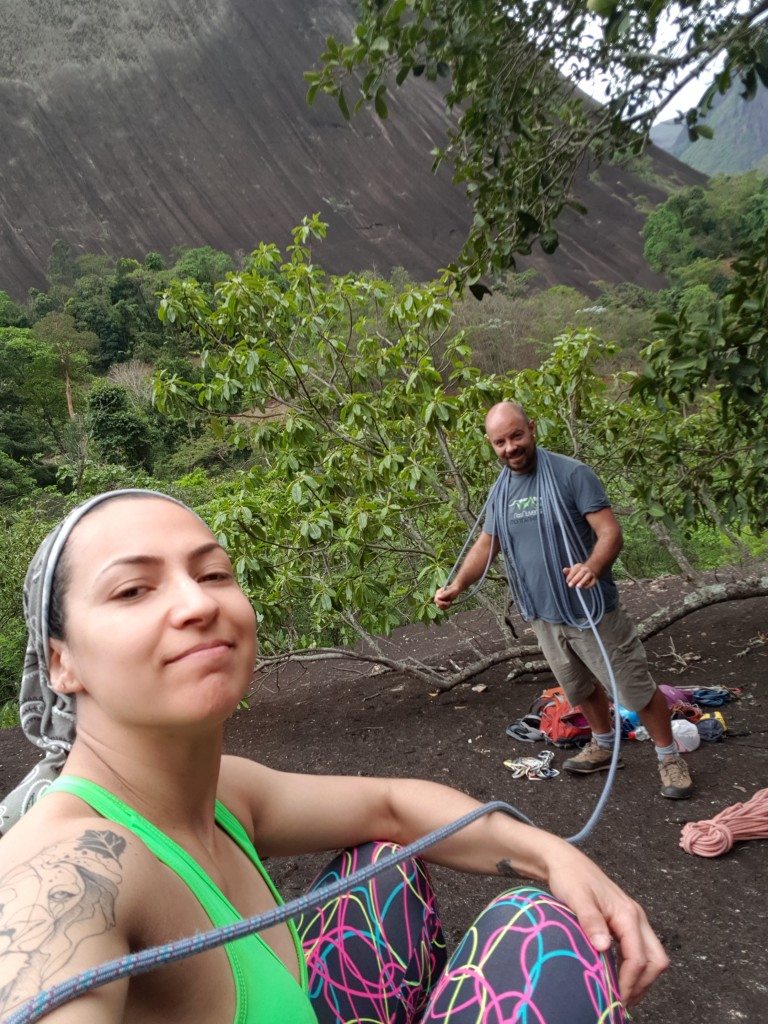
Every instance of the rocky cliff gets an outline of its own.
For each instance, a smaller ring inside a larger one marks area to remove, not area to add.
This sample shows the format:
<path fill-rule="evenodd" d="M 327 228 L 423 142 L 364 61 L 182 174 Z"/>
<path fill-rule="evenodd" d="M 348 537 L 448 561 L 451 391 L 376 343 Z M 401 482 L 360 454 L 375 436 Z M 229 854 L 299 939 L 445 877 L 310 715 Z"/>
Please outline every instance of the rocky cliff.
<path fill-rule="evenodd" d="M 346 0 L 108 0 L 5 0 L 0 50 L 0 287 L 21 298 L 29 286 L 45 287 L 45 269 L 53 240 L 64 237 L 77 251 L 141 258 L 152 249 L 166 254 L 175 246 L 210 245 L 231 253 L 251 251 L 262 239 L 285 246 L 291 229 L 304 214 L 319 211 L 330 224 L 329 238 L 317 255 L 330 271 L 371 268 L 383 273 L 400 264 L 419 279 L 429 277 L 458 254 L 468 220 L 468 204 L 446 174 L 431 175 L 429 149 L 441 140 L 444 115 L 437 90 L 415 81 L 393 97 L 387 122 L 364 113 L 347 125 L 327 96 L 308 108 L 302 72 L 314 64 L 329 33 L 347 34 L 354 22 L 354 5 Z M 562 224 L 562 250 L 553 258 L 537 254 L 518 265 L 538 267 L 547 283 L 570 283 L 589 290 L 592 280 L 634 280 L 651 288 L 661 282 L 642 262 L 642 212 L 664 197 L 663 191 L 629 172 L 614 168 L 583 178 L 579 195 L 589 208 L 588 218 L 568 215 Z M 699 177 L 658 150 L 654 174 L 673 175 L 684 185 Z"/>

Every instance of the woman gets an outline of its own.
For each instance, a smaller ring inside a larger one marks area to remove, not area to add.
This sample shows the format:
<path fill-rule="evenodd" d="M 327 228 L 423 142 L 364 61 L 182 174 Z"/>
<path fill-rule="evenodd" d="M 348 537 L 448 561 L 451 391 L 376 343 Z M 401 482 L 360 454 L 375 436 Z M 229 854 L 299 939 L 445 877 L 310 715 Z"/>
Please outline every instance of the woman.
<path fill-rule="evenodd" d="M 408 780 L 313 776 L 278 772 L 247 760 L 222 756 L 223 724 L 247 692 L 256 658 L 255 616 L 225 553 L 203 521 L 173 498 L 140 490 L 101 495 L 80 506 L 43 542 L 27 574 L 25 605 L 30 637 L 21 695 L 22 725 L 49 756 L 3 806 L 4 829 L 26 810 L 0 844 L 4 952 L 0 960 L 0 1017 L 40 991 L 95 964 L 270 909 L 279 898 L 258 857 L 342 849 L 326 876 L 339 876 L 387 851 L 387 841 L 401 846 L 478 806 L 470 797 L 437 784 Z M 429 850 L 429 860 L 465 871 L 518 876 L 545 882 L 553 895 L 526 887 L 493 901 L 448 963 L 426 870 L 420 860 L 408 863 L 303 918 L 158 970 L 103 986 L 50 1013 L 52 1024 L 193 1021 L 199 1024 L 382 1021 L 392 1022 L 619 1021 L 669 963 L 642 910 L 582 854 L 553 836 L 493 813 Z M 619 941 L 622 958 L 617 985 L 610 960 L 611 934 Z M 46 768 L 57 774 L 61 777 L 47 789 Z"/>

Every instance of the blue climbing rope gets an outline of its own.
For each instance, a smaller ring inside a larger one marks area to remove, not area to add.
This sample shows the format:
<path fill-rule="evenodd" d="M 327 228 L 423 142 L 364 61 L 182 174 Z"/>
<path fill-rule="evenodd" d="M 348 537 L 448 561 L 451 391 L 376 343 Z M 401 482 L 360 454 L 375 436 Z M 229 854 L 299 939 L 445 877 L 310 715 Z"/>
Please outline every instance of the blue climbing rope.
<path fill-rule="evenodd" d="M 475 808 L 455 821 L 447 824 L 393 853 L 380 858 L 376 864 L 370 864 L 341 879 L 311 891 L 271 910 L 231 924 L 122 957 L 82 972 L 32 997 L 4 1019 L 3 1024 L 33 1024 L 46 1014 L 91 990 L 126 977 L 148 972 L 277 925 L 323 905 L 332 899 L 361 885 L 388 868 L 420 854 L 429 847 L 442 841 L 486 814 L 498 811 L 511 815 L 528 824 L 533 824 L 524 814 L 505 802 L 494 801 Z"/>

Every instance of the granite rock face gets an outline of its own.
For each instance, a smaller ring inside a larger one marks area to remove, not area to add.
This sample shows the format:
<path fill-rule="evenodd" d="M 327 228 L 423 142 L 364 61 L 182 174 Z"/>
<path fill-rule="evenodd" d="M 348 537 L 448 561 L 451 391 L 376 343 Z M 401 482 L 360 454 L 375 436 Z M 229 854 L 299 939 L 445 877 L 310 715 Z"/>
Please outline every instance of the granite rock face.
<path fill-rule="evenodd" d="M 347 125 L 330 99 L 322 95 L 308 108 L 302 72 L 315 64 L 328 34 L 347 35 L 355 19 L 350 0 L 192 0 L 122 0 L 5 0 L 8 28 L 0 45 L 0 287 L 21 299 L 30 286 L 46 288 L 45 271 L 53 240 L 63 237 L 77 251 L 141 258 L 152 249 L 168 254 L 173 246 L 209 245 L 233 254 L 249 252 L 263 240 L 286 246 L 293 226 L 305 215 L 318 211 L 331 227 L 317 258 L 330 272 L 371 269 L 383 274 L 400 265 L 417 278 L 429 278 L 458 255 L 471 214 L 465 197 L 445 173 L 431 175 L 429 150 L 443 139 L 444 114 L 438 89 L 415 81 L 393 95 L 386 122 L 364 111 Z M 578 190 L 589 216 L 566 215 L 560 225 L 562 246 L 553 259 L 540 254 L 519 262 L 519 267 L 536 266 L 546 283 L 572 284 L 589 292 L 590 282 L 632 280 L 651 288 L 663 282 L 643 265 L 639 200 L 645 211 L 665 195 L 627 172 L 611 168 L 583 179 Z M 658 171 L 687 184 L 701 178 L 657 149 Z"/>

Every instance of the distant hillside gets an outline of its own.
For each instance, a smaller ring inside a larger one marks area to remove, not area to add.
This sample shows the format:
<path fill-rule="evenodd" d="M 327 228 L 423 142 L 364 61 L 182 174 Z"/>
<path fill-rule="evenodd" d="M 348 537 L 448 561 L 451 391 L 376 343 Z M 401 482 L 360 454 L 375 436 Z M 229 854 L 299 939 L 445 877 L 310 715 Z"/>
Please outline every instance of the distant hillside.
<path fill-rule="evenodd" d="M 662 122 L 652 128 L 651 137 L 653 142 L 686 164 L 708 176 L 720 173 L 738 174 L 757 169 L 768 176 L 768 89 L 758 84 L 758 92 L 752 101 L 745 101 L 739 94 L 740 86 L 734 86 L 723 96 L 718 96 L 705 123 L 713 129 L 715 135 L 711 140 L 702 138 L 692 143 L 688 140 L 687 129 L 673 121 Z"/>
<path fill-rule="evenodd" d="M 346 34 L 355 20 L 353 0 L 184 0 L 58 0 L 54 5 L 5 0 L 0 52 L 0 286 L 20 299 L 31 285 L 45 288 L 45 271 L 53 240 L 63 237 L 77 250 L 141 258 L 152 249 L 168 255 L 173 246 L 211 245 L 232 254 L 249 252 L 263 239 L 286 245 L 290 229 L 305 214 L 317 211 L 330 223 L 329 239 L 316 258 L 332 271 L 371 268 L 383 273 L 400 264 L 417 278 L 428 278 L 457 255 L 470 217 L 466 200 L 445 175 L 431 176 L 429 149 L 442 139 L 443 112 L 438 92 L 415 82 L 393 97 L 387 122 L 365 114 L 346 125 L 333 102 L 322 96 L 308 109 L 302 72 L 314 65 L 329 33 Z M 590 216 L 566 215 L 561 225 L 562 247 L 553 259 L 537 254 L 518 264 L 539 268 L 544 283 L 565 283 L 590 291 L 590 282 L 632 280 L 651 288 L 664 283 L 643 262 L 640 232 L 646 211 L 664 198 L 670 180 L 683 187 L 701 178 L 658 149 L 653 156 L 642 175 L 615 168 L 585 176 L 578 190 Z"/>

